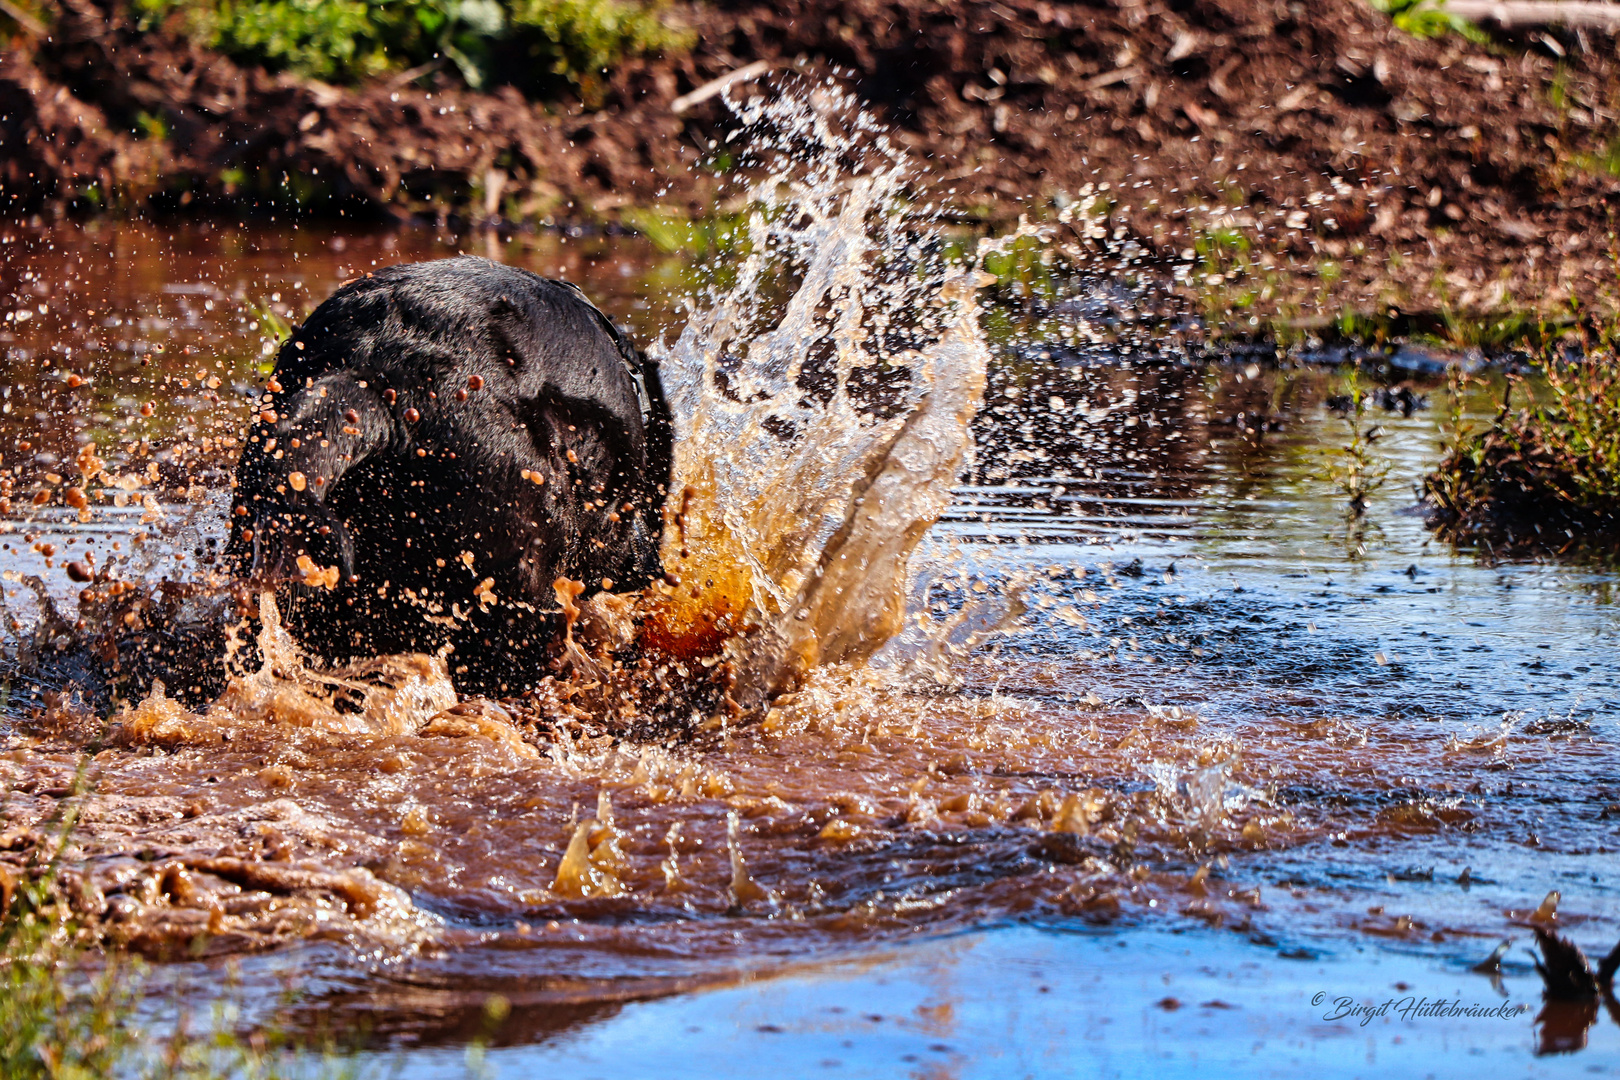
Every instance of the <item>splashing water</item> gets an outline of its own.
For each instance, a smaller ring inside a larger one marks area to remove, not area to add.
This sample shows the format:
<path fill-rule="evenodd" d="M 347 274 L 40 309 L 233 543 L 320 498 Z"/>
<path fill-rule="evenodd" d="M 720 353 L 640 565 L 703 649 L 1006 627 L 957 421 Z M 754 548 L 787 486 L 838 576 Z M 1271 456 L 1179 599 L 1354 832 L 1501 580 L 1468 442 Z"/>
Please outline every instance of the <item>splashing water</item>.
<path fill-rule="evenodd" d="M 384 737 L 415 733 L 458 703 L 443 658 L 418 654 L 375 657 L 326 672 L 313 668 L 281 622 L 274 594 L 266 592 L 259 597 L 258 665 L 233 675 L 218 698 L 201 714 L 190 713 L 167 695 L 160 681 L 140 704 L 113 717 L 117 741 L 136 743 L 208 743 L 220 741 L 222 735 L 250 724 L 303 728 L 322 733 Z"/>
<path fill-rule="evenodd" d="M 1301 934 L 1369 934 L 1464 956 L 1478 935 L 1555 914 L 1595 942 L 1593 915 L 1612 926 L 1613 896 L 1574 885 L 1537 913 L 1549 879 L 1597 881 L 1612 814 L 1590 812 L 1614 771 L 1607 719 L 1510 711 L 1501 728 L 1476 721 L 1541 700 L 1483 667 L 1514 673 L 1561 661 L 1612 711 L 1613 667 L 1585 643 L 1613 632 L 1613 614 L 1543 585 L 1522 591 L 1426 552 L 1383 568 L 1409 629 L 1390 646 L 1392 611 L 1301 573 L 1274 591 L 1263 576 L 1299 555 L 1308 570 L 1343 568 L 1309 548 L 1318 520 L 1282 496 L 1302 434 L 1261 438 L 1236 423 L 1284 394 L 1250 372 L 1127 362 L 1097 300 L 1137 303 L 1108 273 L 1091 295 L 1021 309 L 1048 320 L 986 372 L 986 339 L 1004 341 L 1006 307 L 979 309 L 980 266 L 1024 236 L 1020 257 L 1072 254 L 1029 225 L 955 263 L 903 157 L 839 95 L 820 88 L 806 101 L 759 99 L 735 109 L 750 167 L 737 257 L 719 261 L 677 339 L 656 349 L 680 430 L 664 557 L 680 586 L 574 604 L 557 684 L 524 701 L 459 701 L 439 659 L 383 656 L 336 671 L 307 665 L 263 597 L 254 633 L 192 711 L 159 689 L 123 712 L 93 771 L 79 838 L 89 858 L 68 895 L 86 918 L 154 955 L 186 955 L 204 935 L 218 953 L 348 937 L 376 966 L 356 976 L 359 1007 L 395 1025 L 540 983 L 573 1001 L 622 1001 L 799 958 L 1004 921 L 1196 920 L 1293 947 Z M 36 593 L 40 650 L 88 651 L 96 630 L 142 636 L 195 619 L 202 600 L 154 598 L 152 582 L 172 575 L 209 596 L 205 556 L 220 508 L 196 500 L 222 473 L 163 505 L 149 545 L 102 536 L 86 592 L 110 593 L 104 619 L 45 589 L 55 531 L 7 568 L 19 605 Z M 46 821 L 101 720 L 75 725 L 66 701 L 0 757 L 8 827 Z M 660 743 L 631 716 L 652 683 L 670 690 L 664 713 L 688 734 L 722 686 L 761 723 Z M 1588 626 L 1557 651 L 1511 644 L 1486 618 L 1521 628 Z M 1086 546 L 1141 526 L 1168 534 L 1089 567 Z M 1468 660 L 1427 637 L 1470 611 L 1483 612 Z M 1027 634 L 991 657 L 969 654 L 1027 600 Z M 1099 239 L 1097 217 L 1057 215 L 1085 239 Z M 621 266 L 608 260 L 591 294 L 609 297 Z M 127 529 L 160 505 L 123 504 Z M 1386 666 L 1374 649 L 1415 658 Z M 549 1016 L 560 997 L 528 1002 Z"/>
<path fill-rule="evenodd" d="M 975 291 L 989 280 L 972 260 L 954 265 L 930 258 L 938 223 L 906 200 L 915 176 L 907 160 L 851 101 L 824 87 L 804 99 L 770 98 L 734 108 L 746 128 L 764 133 L 754 144 L 768 165 L 751 190 L 746 253 L 734 284 L 706 310 L 695 313 L 673 346 L 657 350 L 677 431 L 671 519 L 663 557 L 681 580 L 664 620 L 688 637 L 719 619 L 750 630 L 724 645 L 735 674 L 732 702 L 751 709 L 793 685 L 818 663 L 864 659 L 901 629 L 908 558 L 943 510 L 971 447 L 970 424 L 982 399 L 989 355 L 976 319 Z M 795 277 L 799 285 L 777 312 L 768 303 L 771 284 Z M 862 391 L 877 377 L 894 387 L 887 402 Z M 865 156 L 851 176 L 839 172 L 844 162 Z"/>
<path fill-rule="evenodd" d="M 910 556 L 946 507 L 972 448 L 971 424 L 983 398 L 989 353 L 978 323 L 977 289 L 995 280 L 978 269 L 985 254 L 1032 232 L 1027 228 L 954 261 L 945 257 L 938 212 L 915 201 L 920 174 L 849 94 L 823 84 L 798 97 L 786 94 L 732 104 L 752 178 L 741 191 L 746 220 L 738 262 L 717 267 L 709 290 L 689 301 L 689 319 L 674 343 L 653 346 L 676 425 L 675 459 L 663 556 L 675 585 L 658 587 L 637 604 L 650 612 L 636 644 L 649 654 L 698 659 L 719 672 L 731 711 L 753 714 L 820 664 L 865 660 L 903 628 Z M 367 670 L 318 671 L 280 625 L 274 598 L 261 601 L 256 671 L 227 655 L 228 685 L 208 715 L 233 714 L 333 732 L 390 735 L 410 731 L 452 704 L 441 660 L 423 657 L 377 658 Z M 571 615 L 562 664 L 574 683 L 602 686 L 586 705 L 605 713 L 646 693 L 613 658 L 635 632 L 618 635 L 591 659 L 576 641 Z M 180 732 L 159 692 L 131 730 Z M 597 606 L 582 624 L 628 622 Z"/>

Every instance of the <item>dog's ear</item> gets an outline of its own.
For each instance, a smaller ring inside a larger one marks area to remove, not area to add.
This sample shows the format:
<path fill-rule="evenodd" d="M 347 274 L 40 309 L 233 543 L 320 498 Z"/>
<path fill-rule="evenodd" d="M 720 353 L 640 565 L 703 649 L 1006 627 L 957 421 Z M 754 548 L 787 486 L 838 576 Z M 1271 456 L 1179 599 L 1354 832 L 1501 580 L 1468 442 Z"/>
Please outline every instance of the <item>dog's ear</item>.
<path fill-rule="evenodd" d="M 489 314 L 492 319 L 501 320 L 514 318 L 520 315 L 520 310 L 507 295 L 503 293 L 497 296 L 490 306 Z"/>
<path fill-rule="evenodd" d="M 635 353 L 640 371 L 640 383 L 646 400 L 647 488 L 656 520 L 662 521 L 661 508 L 673 482 L 673 448 L 674 428 L 672 415 L 662 383 L 659 364 L 638 349 Z"/>
<path fill-rule="evenodd" d="M 279 392 L 253 428 L 237 467 L 237 490 L 231 513 L 231 538 L 226 549 L 227 562 L 242 576 L 302 577 L 297 558 L 304 554 L 321 569 L 336 565 L 345 581 L 355 575 L 353 540 L 342 520 L 327 507 L 326 499 L 348 471 L 391 442 L 395 428 L 392 415 L 378 389 L 343 371 L 303 386 Z"/>
<path fill-rule="evenodd" d="M 254 508 L 238 502 L 248 513 L 233 516 L 231 535 L 224 552 L 228 567 L 239 577 L 274 580 L 300 580 L 305 576 L 298 557 L 307 556 L 315 569 L 338 567 L 342 582 L 355 578 L 353 537 L 342 521 L 323 503 L 310 498 L 274 503 L 262 502 Z"/>

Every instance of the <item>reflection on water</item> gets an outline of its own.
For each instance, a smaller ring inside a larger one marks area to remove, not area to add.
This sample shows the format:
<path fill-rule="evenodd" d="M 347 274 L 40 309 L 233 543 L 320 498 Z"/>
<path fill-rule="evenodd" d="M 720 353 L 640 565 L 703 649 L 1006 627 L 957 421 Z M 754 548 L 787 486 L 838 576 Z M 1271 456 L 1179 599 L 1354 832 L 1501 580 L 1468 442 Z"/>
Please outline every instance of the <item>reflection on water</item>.
<path fill-rule="evenodd" d="M 1499 996 L 1486 980 L 1456 965 L 1382 950 L 1355 951 L 1336 959 L 1273 959 L 1241 939 L 1204 930 L 1106 932 L 1026 926 L 914 943 L 904 950 L 823 965 L 814 973 L 791 972 L 768 982 L 676 996 L 617 1008 L 614 1014 L 521 1044 L 496 1044 L 485 1062 L 500 1077 L 567 1072 L 587 1077 L 678 1073 L 700 1059 L 704 1076 L 753 1076 L 770 1069 L 786 1075 L 1115 1077 L 1311 1076 L 1450 1075 L 1478 1060 L 1519 1076 L 1606 1075 L 1620 1049 L 1620 1027 L 1604 1019 L 1582 1055 L 1534 1058 L 1525 1052 L 1540 982 L 1527 964 L 1514 964 Z M 460 1050 L 429 1050 L 411 1054 L 403 1071 L 414 1078 L 465 1076 Z M 1491 1017 L 1431 1015 L 1436 1000 L 1498 1012 Z M 1384 1015 L 1325 1020 L 1349 1008 L 1380 1009 Z"/>
<path fill-rule="evenodd" d="M 685 743 L 616 743 L 578 725 L 536 745 L 487 711 L 381 736 L 244 727 L 212 742 L 102 749 L 80 852 L 109 924 L 139 927 L 153 949 L 200 935 L 219 954 L 311 940 L 290 962 L 315 1004 L 403 1044 L 458 1043 L 478 1034 L 490 992 L 515 1006 L 500 1043 L 544 1041 L 562 1054 L 627 1053 L 616 1032 L 675 1031 L 718 1000 L 759 1020 L 748 1037 L 762 1056 L 787 1013 L 786 1047 L 858 1060 L 823 1044 L 823 1030 L 919 1060 L 980 1061 L 1013 1021 L 999 1015 L 888 1043 L 832 1009 L 820 985 L 861 1000 L 885 994 L 888 951 L 917 935 L 1024 922 L 1059 928 L 1113 927 L 1121 953 L 1160 947 L 1174 931 L 1224 979 L 1251 970 L 1273 997 L 1207 992 L 1313 1040 L 1321 1031 L 1283 999 L 1334 975 L 1333 957 L 1459 972 L 1507 937 L 1526 945 L 1536 908 L 1557 889 L 1556 926 L 1600 955 L 1620 932 L 1612 864 L 1620 821 L 1614 575 L 1600 567 L 1490 564 L 1430 541 L 1411 491 L 1436 452 L 1444 386 L 1419 382 L 1434 409 L 1373 412 L 1390 478 L 1371 498 L 1366 528 L 1350 529 L 1324 466 L 1347 432 L 1325 401 L 1341 391 L 1332 372 L 1146 352 L 1035 348 L 1013 334 L 997 342 L 965 480 L 918 554 L 912 613 L 934 632 L 905 634 L 871 669 L 823 668 L 753 728 L 719 727 Z M 67 614 L 80 587 L 63 568 L 117 566 L 124 581 L 207 577 L 220 532 L 217 505 L 263 354 L 254 303 L 296 319 L 344 278 L 378 263 L 451 253 L 453 238 L 172 226 L 9 232 L 0 278 L 9 309 L 0 444 L 13 528 L 0 539 L 13 618 L 33 617 L 26 575 L 40 574 Z M 646 341 L 679 325 L 665 269 L 639 240 L 547 236 L 503 243 L 501 258 L 574 280 Z M 7 828 L 48 819 L 68 793 L 81 742 L 60 702 L 54 722 L 12 731 L 1 767 Z M 1003 954 L 973 979 L 1039 968 L 1068 1017 L 1052 1045 L 1073 1046 L 1115 1015 L 1072 976 L 1101 953 L 1043 966 L 1050 939 L 1010 930 L 970 939 Z M 1173 989 L 1131 991 L 1167 1054 L 1226 1013 L 1157 1007 L 1157 998 L 1206 999 Z M 716 999 L 698 992 L 764 972 L 815 971 L 834 975 Z M 85 523 L 65 492 L 92 470 L 108 493 Z M 1455 1027 L 1456 1039 L 1529 1049 L 1528 1016 L 1508 1036 Z M 984 599 L 1016 592 L 1025 614 L 1008 626 Z M 920 994 L 915 1008 L 986 1014 Z M 1008 1000 L 1046 1001 L 1039 989 L 1008 982 Z M 1533 996 L 1526 969 L 1510 966 L 1516 996 Z M 950 646 L 977 629 L 981 648 L 959 657 Z"/>

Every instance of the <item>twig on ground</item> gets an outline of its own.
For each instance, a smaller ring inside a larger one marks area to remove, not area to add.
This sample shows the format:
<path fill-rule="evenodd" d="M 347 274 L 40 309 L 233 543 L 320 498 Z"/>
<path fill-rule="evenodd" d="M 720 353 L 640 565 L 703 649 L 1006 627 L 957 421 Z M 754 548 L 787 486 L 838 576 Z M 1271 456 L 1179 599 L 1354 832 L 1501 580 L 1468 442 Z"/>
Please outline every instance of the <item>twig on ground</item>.
<path fill-rule="evenodd" d="M 1554 25 L 1574 27 L 1592 27 L 1612 30 L 1620 26 L 1620 4 L 1582 0 L 1449 0 L 1444 5 L 1444 11 L 1475 22 L 1493 22 L 1505 29 Z"/>
<path fill-rule="evenodd" d="M 0 11 L 17 23 L 23 29 L 32 35 L 38 37 L 47 36 L 48 28 L 36 17 L 9 0 L 0 0 Z"/>
<path fill-rule="evenodd" d="M 774 60 L 759 60 L 744 66 L 706 83 L 690 92 L 675 99 L 671 104 L 671 110 L 677 115 L 681 115 L 694 106 L 722 93 L 736 83 L 750 80 L 759 77 L 778 65 Z"/>

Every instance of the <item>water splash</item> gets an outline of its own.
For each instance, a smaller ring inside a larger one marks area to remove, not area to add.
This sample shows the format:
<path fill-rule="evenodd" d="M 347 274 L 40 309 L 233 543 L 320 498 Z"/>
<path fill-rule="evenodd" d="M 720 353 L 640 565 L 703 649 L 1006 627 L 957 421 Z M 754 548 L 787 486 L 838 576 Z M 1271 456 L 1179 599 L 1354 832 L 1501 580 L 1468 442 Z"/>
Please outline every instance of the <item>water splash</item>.
<path fill-rule="evenodd" d="M 866 659 L 902 627 L 909 557 L 944 509 L 972 446 L 969 427 L 983 396 L 989 354 L 977 322 L 976 289 L 988 282 L 975 257 L 954 263 L 939 257 L 938 219 L 910 201 L 916 177 L 910 163 L 848 98 L 824 85 L 804 98 L 773 97 L 734 107 L 766 168 L 750 189 L 746 252 L 734 283 L 691 317 L 674 345 L 656 349 L 676 425 L 675 479 L 664 559 L 681 581 L 663 618 L 677 638 L 694 639 L 706 626 L 747 630 L 724 643 L 734 678 L 730 700 L 744 709 L 756 708 L 821 663 Z M 784 279 L 798 284 L 784 303 L 772 305 L 773 287 Z"/>
<path fill-rule="evenodd" d="M 191 712 L 169 697 L 159 681 L 140 703 L 112 717 L 115 741 L 129 743 L 206 744 L 224 741 L 247 726 L 273 730 L 302 729 L 337 735 L 389 736 L 416 733 L 458 704 L 443 657 L 414 654 L 375 657 L 327 672 L 311 666 L 281 623 L 274 595 L 268 592 L 259 596 L 258 666 L 243 664 L 216 700 L 203 712 Z M 492 725 L 469 713 L 449 720 L 474 727 L 479 735 Z"/>
<path fill-rule="evenodd" d="M 982 267 L 1028 237 L 1049 243 L 1053 229 L 1022 222 L 1014 234 L 952 251 L 939 212 L 923 201 L 923 175 L 851 95 L 826 82 L 732 106 L 748 181 L 739 184 L 746 236 L 734 260 L 714 262 L 710 288 L 688 301 L 690 317 L 675 343 L 655 347 L 678 432 L 664 558 L 678 584 L 634 601 L 609 596 L 575 606 L 581 582 L 555 583 L 568 623 L 556 669 L 524 706 L 525 717 L 545 722 L 600 718 L 611 733 L 644 735 L 674 725 L 689 728 L 718 711 L 755 714 L 818 665 L 870 660 L 887 642 L 896 646 L 877 661 L 902 679 L 919 672 L 944 685 L 964 653 L 1015 623 L 1025 608 L 1018 576 L 940 620 L 925 611 L 929 590 L 908 588 L 914 555 L 971 463 L 973 420 L 984 399 L 989 352 L 979 320 L 979 289 L 995 280 Z M 477 701 L 453 718 L 439 717 L 457 703 L 441 658 L 383 657 L 329 672 L 308 664 L 280 623 L 274 597 L 264 596 L 254 646 L 227 649 L 225 677 L 185 701 L 217 699 L 199 714 L 168 701 L 161 687 L 125 720 L 129 737 L 182 738 L 188 723 L 208 742 L 224 720 L 279 724 L 335 734 L 393 736 L 437 727 L 504 735 L 516 730 L 509 714 L 491 718 Z M 208 573 L 204 593 L 228 584 Z"/>

